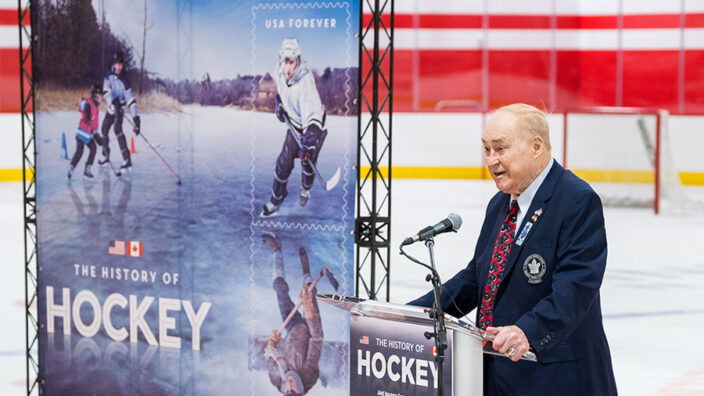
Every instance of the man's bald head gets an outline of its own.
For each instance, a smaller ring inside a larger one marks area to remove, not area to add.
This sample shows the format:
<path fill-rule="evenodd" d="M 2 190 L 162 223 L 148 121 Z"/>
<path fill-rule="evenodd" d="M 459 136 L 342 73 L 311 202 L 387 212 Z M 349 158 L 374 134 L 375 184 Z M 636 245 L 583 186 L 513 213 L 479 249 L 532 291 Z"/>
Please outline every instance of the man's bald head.
<path fill-rule="evenodd" d="M 526 143 L 534 136 L 539 135 L 542 139 L 545 147 L 548 152 L 551 150 L 551 146 L 549 136 L 549 129 L 545 113 L 530 105 L 521 103 L 515 103 L 499 108 L 491 118 L 502 112 L 508 112 L 514 115 L 517 119 L 516 124 L 517 129 L 522 133 Z"/>
<path fill-rule="evenodd" d="M 499 190 L 511 194 L 520 195 L 538 176 L 551 160 L 548 125 L 544 113 L 534 107 L 523 104 L 512 104 L 498 109 L 487 122 L 482 135 L 482 143 L 484 147 L 484 160 Z"/>

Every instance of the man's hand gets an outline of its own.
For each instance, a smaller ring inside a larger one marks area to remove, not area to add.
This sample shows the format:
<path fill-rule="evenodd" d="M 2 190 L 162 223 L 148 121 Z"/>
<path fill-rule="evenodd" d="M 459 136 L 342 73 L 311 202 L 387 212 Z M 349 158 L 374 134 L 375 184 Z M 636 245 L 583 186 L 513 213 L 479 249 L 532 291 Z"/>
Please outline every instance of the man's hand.
<path fill-rule="evenodd" d="M 121 104 L 118 98 L 114 98 L 112 102 L 108 104 L 107 109 L 109 114 L 111 115 L 115 115 L 117 111 L 121 110 Z"/>
<path fill-rule="evenodd" d="M 276 348 L 281 339 L 281 334 L 276 330 L 272 330 L 268 338 L 268 340 L 267 344 L 269 347 Z"/>
<path fill-rule="evenodd" d="M 138 115 L 133 118 L 134 121 L 133 132 L 138 136 L 140 132 L 141 123 L 140 116 Z"/>
<path fill-rule="evenodd" d="M 313 298 L 312 291 L 308 291 L 308 284 L 304 285 L 299 294 L 299 298 L 302 300 L 304 311 L 304 315 L 307 319 L 311 319 L 317 314 L 317 310 L 313 302 Z"/>
<path fill-rule="evenodd" d="M 281 122 L 285 122 L 285 119 L 289 117 L 288 116 L 287 112 L 283 108 L 281 99 L 279 94 L 277 92 L 275 99 L 276 101 L 275 112 L 277 119 Z"/>
<path fill-rule="evenodd" d="M 494 349 L 516 363 L 529 349 L 530 345 L 523 331 L 518 327 L 513 325 L 511 326 L 493 327 L 489 326 L 486 330 L 487 333 L 495 336 L 492 344 Z M 515 352 L 511 354 L 508 353 L 511 347 Z"/>

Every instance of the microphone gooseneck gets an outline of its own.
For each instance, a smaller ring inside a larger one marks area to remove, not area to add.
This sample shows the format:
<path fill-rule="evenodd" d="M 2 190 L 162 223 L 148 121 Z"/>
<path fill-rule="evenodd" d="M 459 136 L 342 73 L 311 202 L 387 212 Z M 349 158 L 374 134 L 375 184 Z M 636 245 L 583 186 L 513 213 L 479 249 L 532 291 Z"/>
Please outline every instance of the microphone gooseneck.
<path fill-rule="evenodd" d="M 414 235 L 405 239 L 402 243 L 403 246 L 409 245 L 416 242 L 428 240 L 438 234 L 451 231 L 455 232 L 461 227 L 462 221 L 461 217 L 457 214 L 451 212 L 447 217 L 433 226 L 429 226 L 424 228 Z"/>

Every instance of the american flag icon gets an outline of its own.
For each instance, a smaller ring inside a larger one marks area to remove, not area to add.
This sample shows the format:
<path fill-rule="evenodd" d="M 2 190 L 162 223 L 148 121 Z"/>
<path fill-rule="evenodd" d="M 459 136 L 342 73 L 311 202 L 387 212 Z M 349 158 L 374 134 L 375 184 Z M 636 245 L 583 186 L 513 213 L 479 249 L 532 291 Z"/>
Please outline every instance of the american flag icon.
<path fill-rule="evenodd" d="M 110 243 L 109 247 L 108 252 L 110 255 L 125 255 L 126 248 L 125 241 L 117 240 L 111 240 Z"/>
<path fill-rule="evenodd" d="M 365 336 L 362 336 L 359 341 L 360 344 L 367 345 L 369 344 L 369 338 L 366 334 Z"/>

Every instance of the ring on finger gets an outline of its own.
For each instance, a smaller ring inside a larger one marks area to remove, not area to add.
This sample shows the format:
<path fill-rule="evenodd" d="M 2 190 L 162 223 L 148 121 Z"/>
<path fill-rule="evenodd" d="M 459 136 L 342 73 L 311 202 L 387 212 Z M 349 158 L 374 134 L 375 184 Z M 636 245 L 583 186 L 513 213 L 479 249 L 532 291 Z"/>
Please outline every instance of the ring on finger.
<path fill-rule="evenodd" d="M 517 351 L 514 347 L 510 347 L 507 351 L 505 355 L 508 358 L 512 358 L 516 356 L 517 352 Z"/>

